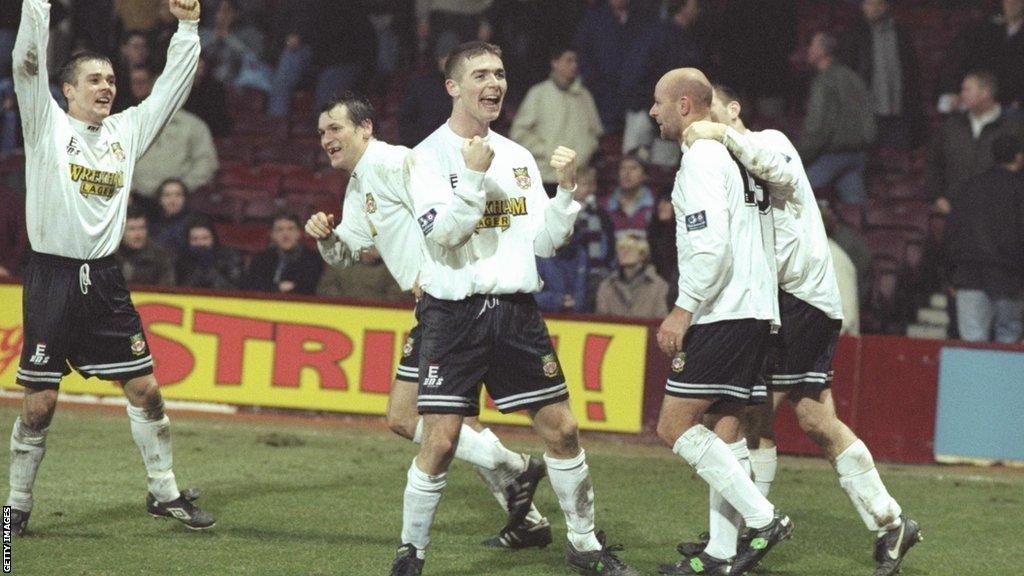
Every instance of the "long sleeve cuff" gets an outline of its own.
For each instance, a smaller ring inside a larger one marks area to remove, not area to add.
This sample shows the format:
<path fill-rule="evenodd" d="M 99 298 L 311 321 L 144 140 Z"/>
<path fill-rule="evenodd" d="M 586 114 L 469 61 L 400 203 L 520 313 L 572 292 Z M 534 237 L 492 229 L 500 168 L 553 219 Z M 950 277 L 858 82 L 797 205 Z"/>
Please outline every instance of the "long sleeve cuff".
<path fill-rule="evenodd" d="M 552 202 L 556 203 L 563 211 L 569 211 L 572 206 L 573 200 L 573 194 L 577 191 L 578 185 L 573 187 L 573 189 L 565 189 L 560 184 L 557 188 L 555 196 L 552 198 Z"/>
<path fill-rule="evenodd" d="M 691 313 L 691 314 L 695 312 L 700 303 L 698 300 L 686 294 L 681 289 L 680 292 L 675 303 L 676 306 Z"/>
<path fill-rule="evenodd" d="M 475 191 L 479 191 L 483 187 L 483 183 L 486 176 L 484 172 L 479 172 L 471 170 L 467 168 L 462 175 L 462 180 L 467 184 L 469 188 Z"/>
<path fill-rule="evenodd" d="M 181 32 L 189 33 L 198 35 L 200 20 L 178 20 L 178 31 Z"/>

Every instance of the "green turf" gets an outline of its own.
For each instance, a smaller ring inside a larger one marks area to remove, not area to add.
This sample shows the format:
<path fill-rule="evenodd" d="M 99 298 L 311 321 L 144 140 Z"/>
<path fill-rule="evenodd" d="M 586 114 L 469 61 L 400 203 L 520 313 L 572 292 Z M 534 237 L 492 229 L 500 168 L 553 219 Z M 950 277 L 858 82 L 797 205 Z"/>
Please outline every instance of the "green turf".
<path fill-rule="evenodd" d="M 304 423 L 243 422 L 205 417 L 174 416 L 175 466 L 180 485 L 203 488 L 202 504 L 218 516 L 218 526 L 206 533 L 193 533 L 171 520 L 154 520 L 144 513 L 144 473 L 124 414 L 62 407 L 51 428 L 45 460 L 36 485 L 36 507 L 30 523 L 31 536 L 13 542 L 13 574 L 46 576 L 156 574 L 369 576 L 387 574 L 400 529 L 402 493 L 413 446 L 381 430 L 348 429 Z M 892 493 L 921 524 L 927 541 L 913 550 L 903 570 L 906 576 L 974 574 L 980 565 L 986 574 L 1021 574 L 1022 507 L 1024 475 L 932 467 L 881 466 L 881 472 Z M 591 440 L 585 442 L 597 496 L 598 526 L 609 533 L 609 541 L 627 546 L 622 556 L 648 574 L 656 573 L 657 563 L 673 559 L 676 540 L 705 530 L 707 486 L 665 448 Z M 865 530 L 827 464 L 813 459 L 783 458 L 772 499 L 796 521 L 794 541 L 782 545 L 766 559 L 764 573 L 787 575 L 871 575 L 873 536 Z M 555 526 L 556 545 L 542 551 L 509 552 L 483 549 L 476 544 L 503 524 L 503 514 L 476 474 L 462 463 L 454 465 L 435 525 L 426 575 L 566 575 L 561 538 L 565 525 L 548 484 L 538 491 L 537 504 Z M 0 406 L 0 438 L 8 438 L 16 410 Z M 515 438 L 509 446 L 540 453 L 539 442 Z"/>

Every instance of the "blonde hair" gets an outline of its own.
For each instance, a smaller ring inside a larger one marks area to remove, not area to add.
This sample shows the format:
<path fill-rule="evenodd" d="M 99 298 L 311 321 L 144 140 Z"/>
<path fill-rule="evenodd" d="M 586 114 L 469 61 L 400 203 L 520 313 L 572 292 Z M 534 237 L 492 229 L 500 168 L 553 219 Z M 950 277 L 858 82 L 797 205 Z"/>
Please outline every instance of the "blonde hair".
<path fill-rule="evenodd" d="M 650 246 L 646 236 L 635 233 L 625 233 L 617 237 L 616 242 L 616 249 L 623 248 L 636 248 L 640 253 L 641 259 L 646 262 L 650 256 Z"/>

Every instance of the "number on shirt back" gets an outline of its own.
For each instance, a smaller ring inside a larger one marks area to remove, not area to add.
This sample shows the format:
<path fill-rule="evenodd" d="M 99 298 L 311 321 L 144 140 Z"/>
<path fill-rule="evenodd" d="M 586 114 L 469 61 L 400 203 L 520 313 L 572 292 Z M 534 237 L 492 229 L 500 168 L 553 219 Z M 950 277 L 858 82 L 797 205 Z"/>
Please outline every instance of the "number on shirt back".
<path fill-rule="evenodd" d="M 751 175 L 739 161 L 733 158 L 740 172 L 744 187 L 744 200 L 746 205 L 751 206 L 756 206 L 761 214 L 767 214 L 770 209 L 770 202 L 765 190 L 765 182 Z"/>

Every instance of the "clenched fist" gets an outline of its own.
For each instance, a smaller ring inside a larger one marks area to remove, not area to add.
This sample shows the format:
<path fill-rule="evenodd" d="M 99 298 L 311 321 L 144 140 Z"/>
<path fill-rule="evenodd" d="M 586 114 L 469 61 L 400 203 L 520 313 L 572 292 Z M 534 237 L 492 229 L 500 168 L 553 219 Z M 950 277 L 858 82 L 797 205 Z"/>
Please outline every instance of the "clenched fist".
<path fill-rule="evenodd" d="M 706 120 L 700 120 L 690 125 L 684 132 L 684 139 L 685 143 L 688 147 L 692 146 L 697 140 L 704 139 L 709 139 L 721 142 L 724 138 L 726 130 L 726 125 Z"/>
<path fill-rule="evenodd" d="M 169 0 L 170 11 L 178 20 L 199 20 L 201 9 L 199 0 Z"/>
<path fill-rule="evenodd" d="M 333 232 L 334 224 L 334 214 L 329 215 L 322 212 L 318 212 L 309 218 L 305 226 L 305 230 L 308 235 L 318 240 L 322 240 L 330 237 Z"/>
<path fill-rule="evenodd" d="M 462 154 L 465 162 L 468 169 L 478 172 L 486 172 L 490 166 L 494 156 L 493 148 L 483 139 L 478 136 L 474 136 L 471 140 L 466 140 L 462 148 Z"/>
<path fill-rule="evenodd" d="M 551 167 L 555 169 L 560 187 L 566 190 L 574 190 L 576 186 L 576 173 L 577 169 L 576 162 L 576 152 L 569 148 L 560 145 L 553 153 L 550 162 Z"/>

